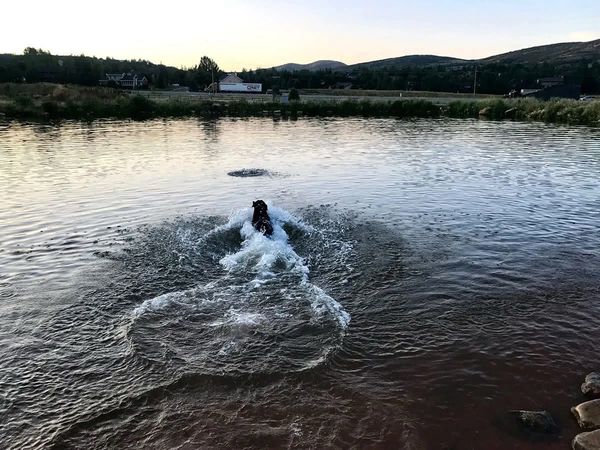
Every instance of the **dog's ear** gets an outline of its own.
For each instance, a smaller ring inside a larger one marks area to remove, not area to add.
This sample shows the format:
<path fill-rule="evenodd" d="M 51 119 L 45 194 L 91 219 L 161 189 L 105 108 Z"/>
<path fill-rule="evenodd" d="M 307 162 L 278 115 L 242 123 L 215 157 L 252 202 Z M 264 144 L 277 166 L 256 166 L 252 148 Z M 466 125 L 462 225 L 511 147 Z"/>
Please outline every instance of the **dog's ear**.
<path fill-rule="evenodd" d="M 257 201 L 253 201 L 252 206 L 254 208 L 256 208 L 257 204 Z"/>

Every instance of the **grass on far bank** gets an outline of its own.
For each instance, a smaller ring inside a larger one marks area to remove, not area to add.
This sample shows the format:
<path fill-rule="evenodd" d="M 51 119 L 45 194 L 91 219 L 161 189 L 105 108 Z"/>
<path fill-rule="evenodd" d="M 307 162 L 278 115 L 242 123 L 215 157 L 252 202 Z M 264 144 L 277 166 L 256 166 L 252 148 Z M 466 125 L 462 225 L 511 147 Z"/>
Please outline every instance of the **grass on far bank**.
<path fill-rule="evenodd" d="M 539 121 L 592 126 L 600 126 L 600 101 L 584 102 L 569 100 L 554 100 L 546 102 L 530 99 L 489 99 L 473 101 L 457 100 L 442 107 L 424 99 L 405 99 L 388 102 L 372 102 L 364 100 L 292 102 L 288 104 L 248 102 L 244 100 L 226 101 L 200 99 L 196 101 L 182 101 L 178 99 L 156 102 L 145 97 L 109 88 L 97 87 L 66 86 L 46 83 L 32 84 L 8 84 L 0 84 L 0 115 L 9 118 L 40 119 L 77 119 L 122 118 L 145 119 L 159 117 L 239 117 L 279 115 L 283 116 L 346 117 L 350 116 L 407 118 L 412 117 L 434 118 L 438 117 L 471 118 L 483 117 L 496 120 L 506 119 Z"/>

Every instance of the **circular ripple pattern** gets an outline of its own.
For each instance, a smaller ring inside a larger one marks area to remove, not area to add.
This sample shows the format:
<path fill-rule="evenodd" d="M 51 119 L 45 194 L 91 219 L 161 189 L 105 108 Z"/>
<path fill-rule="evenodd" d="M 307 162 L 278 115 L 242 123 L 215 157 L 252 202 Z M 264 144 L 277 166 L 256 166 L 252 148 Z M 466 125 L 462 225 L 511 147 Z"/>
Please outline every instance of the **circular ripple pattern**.
<path fill-rule="evenodd" d="M 271 207 L 270 214 L 274 229 L 273 236 L 267 237 L 255 230 L 250 223 L 252 213 L 251 208 L 240 210 L 225 224 L 214 228 L 195 240 L 191 240 L 191 230 L 183 227 L 176 228 L 176 234 L 181 239 L 179 255 L 184 258 L 194 258 L 206 254 L 211 256 L 203 264 L 219 264 L 223 270 L 213 269 L 217 276 L 197 278 L 195 287 L 166 293 L 146 300 L 132 311 L 127 333 L 131 346 L 137 355 L 155 361 L 180 361 L 183 369 L 200 374 L 213 375 L 237 373 L 282 373 L 311 369 L 326 361 L 328 355 L 340 345 L 351 317 L 339 303 L 309 281 L 309 269 L 291 245 L 284 227 L 303 239 L 313 242 L 313 249 L 320 239 L 319 235 L 286 211 Z M 234 233 L 240 233 L 243 238 L 237 250 L 226 254 L 226 248 L 234 248 L 240 240 Z"/>

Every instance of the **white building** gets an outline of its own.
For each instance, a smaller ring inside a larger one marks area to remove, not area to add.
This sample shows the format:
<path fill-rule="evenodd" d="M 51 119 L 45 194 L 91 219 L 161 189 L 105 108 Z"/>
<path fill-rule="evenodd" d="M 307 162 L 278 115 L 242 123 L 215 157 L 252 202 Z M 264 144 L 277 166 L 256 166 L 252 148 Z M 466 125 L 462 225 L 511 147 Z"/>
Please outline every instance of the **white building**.
<path fill-rule="evenodd" d="M 106 86 L 111 84 L 111 81 L 116 86 L 124 88 L 129 88 L 133 89 L 145 87 L 148 85 L 148 79 L 143 75 L 131 73 L 112 74 L 106 73 L 106 79 L 99 81 L 100 85 Z"/>
<path fill-rule="evenodd" d="M 219 82 L 219 92 L 237 92 L 258 93 L 262 93 L 262 83 L 246 83 L 238 76 L 234 73 L 230 73 L 223 78 Z"/>

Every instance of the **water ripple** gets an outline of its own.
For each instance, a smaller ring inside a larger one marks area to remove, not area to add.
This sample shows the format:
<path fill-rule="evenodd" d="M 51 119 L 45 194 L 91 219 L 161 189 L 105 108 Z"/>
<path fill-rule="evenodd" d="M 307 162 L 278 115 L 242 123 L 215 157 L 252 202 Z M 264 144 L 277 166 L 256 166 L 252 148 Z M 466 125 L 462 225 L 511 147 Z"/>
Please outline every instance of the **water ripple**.
<path fill-rule="evenodd" d="M 514 409 L 550 409 L 563 425 L 563 434 L 547 448 L 563 448 L 577 431 L 568 409 L 580 399 L 576 390 L 586 372 L 596 368 L 599 335 L 600 205 L 600 138 L 599 130 L 527 123 L 439 120 L 339 119 L 284 121 L 230 119 L 210 122 L 187 120 L 65 122 L 57 125 L 13 122 L 0 124 L 0 344 L 0 448 L 212 447 L 296 447 L 461 448 L 472 442 L 479 448 L 530 448 L 531 444 L 506 430 L 504 412 Z M 282 225 L 290 247 L 259 245 L 227 224 L 230 214 L 245 207 L 261 197 L 302 220 Z M 176 303 L 132 317 L 133 310 L 175 294 Z M 259 168 L 260 175 L 285 174 L 290 176 L 229 177 L 227 171 L 242 167 Z M 207 297 L 219 299 L 209 309 Z"/>

